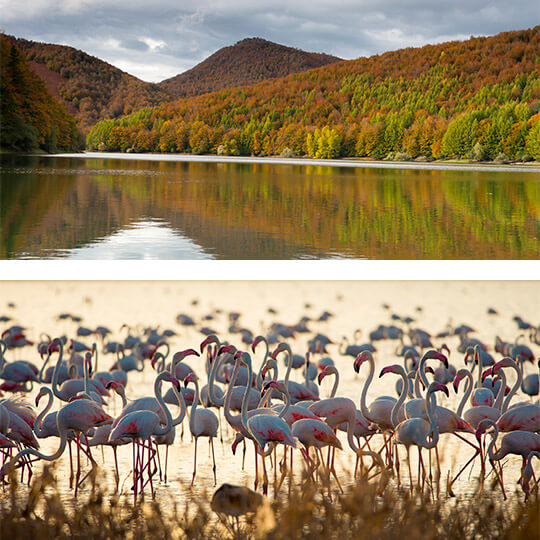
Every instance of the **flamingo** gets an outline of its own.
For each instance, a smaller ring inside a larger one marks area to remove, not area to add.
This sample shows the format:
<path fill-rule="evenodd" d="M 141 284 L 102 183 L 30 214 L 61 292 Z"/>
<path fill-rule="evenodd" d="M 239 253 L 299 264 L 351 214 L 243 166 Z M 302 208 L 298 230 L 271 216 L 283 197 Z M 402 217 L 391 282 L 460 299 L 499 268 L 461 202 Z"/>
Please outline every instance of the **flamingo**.
<path fill-rule="evenodd" d="M 526 501 L 529 497 L 530 491 L 530 482 L 531 478 L 534 478 L 534 472 L 532 466 L 532 459 L 535 457 L 540 459 L 540 452 L 536 451 L 531 451 L 527 458 L 526 464 L 522 471 L 521 478 L 520 476 L 519 482 L 526 496 L 525 499 Z M 535 486 L 537 486 L 538 481 L 535 481 Z"/>
<path fill-rule="evenodd" d="M 402 444 L 407 448 L 407 458 L 411 491 L 413 486 L 412 479 L 412 474 L 410 464 L 410 445 L 418 446 L 419 462 L 423 472 L 423 478 L 425 478 L 425 469 L 423 464 L 421 448 L 430 449 L 436 447 L 439 439 L 439 431 L 433 411 L 435 402 L 433 394 L 436 391 L 443 391 L 448 397 L 448 390 L 446 386 L 436 382 L 434 382 L 429 385 L 425 398 L 428 421 L 422 418 L 411 418 L 404 421 L 397 425 L 394 432 L 394 437 L 397 443 Z"/>
<path fill-rule="evenodd" d="M 86 432 L 92 427 L 96 427 L 106 423 L 112 422 L 112 417 L 103 411 L 99 404 L 89 400 L 83 399 L 78 399 L 63 406 L 57 413 L 57 424 L 60 437 L 60 445 L 56 452 L 50 455 L 46 455 L 33 448 L 28 448 L 20 452 L 9 461 L 0 471 L 0 480 L 14 467 L 18 460 L 22 460 L 27 456 L 34 456 L 46 461 L 54 461 L 60 458 L 64 451 L 67 443 L 69 431 L 72 430 L 77 433 L 77 444 L 79 447 L 79 435 Z M 78 461 L 78 466 L 75 485 L 75 497 L 77 494 L 77 489 L 86 477 L 79 481 L 80 477 L 80 461 Z M 95 464 L 91 454 L 87 454 L 94 468 Z"/>
<path fill-rule="evenodd" d="M 200 436 L 209 437 L 212 454 L 214 481 L 215 486 L 217 482 L 216 475 L 216 466 L 213 439 L 217 434 L 219 423 L 217 416 L 209 409 L 197 409 L 199 402 L 199 386 L 198 379 L 195 373 L 191 373 L 183 380 L 186 387 L 192 381 L 195 386 L 195 397 L 191 408 L 189 425 L 191 433 L 195 439 L 194 456 L 194 466 L 192 478 L 192 486 L 196 476 L 197 443 Z"/>
<path fill-rule="evenodd" d="M 507 433 L 502 437 L 500 449 L 494 453 L 494 447 L 500 431 L 498 425 L 491 420 L 487 419 L 481 422 L 476 432 L 476 435 L 479 441 L 481 436 L 489 427 L 493 428 L 492 434 L 492 439 L 487 451 L 491 463 L 502 460 L 507 454 L 514 454 L 522 457 L 522 475 L 526 466 L 527 459 L 530 453 L 536 451 L 540 451 L 540 434 L 527 431 L 518 430 Z M 499 479 L 504 498 L 506 498 L 504 488 L 503 475 L 501 470 L 501 476 Z"/>
<path fill-rule="evenodd" d="M 133 443 L 133 467 L 134 489 L 134 501 L 137 497 L 138 485 L 140 481 L 141 491 L 144 490 L 143 475 L 145 468 L 148 467 L 149 475 L 148 481 L 151 487 L 152 496 L 154 496 L 152 477 L 155 471 L 150 473 L 150 462 L 156 452 L 151 448 L 150 437 L 164 435 L 170 431 L 173 425 L 172 415 L 164 402 L 161 392 L 161 384 L 163 380 L 173 383 L 179 390 L 179 381 L 168 372 L 164 371 L 155 378 L 154 389 L 155 397 L 166 419 L 165 426 L 161 425 L 161 418 L 156 412 L 149 410 L 135 410 L 123 416 L 111 431 L 109 440 L 113 441 L 118 439 L 129 438 Z M 141 469 L 142 460 L 138 455 L 138 440 L 142 441 L 144 459 L 145 440 L 148 444 L 148 464 Z M 135 451 L 135 444 L 137 444 L 137 458 Z"/>

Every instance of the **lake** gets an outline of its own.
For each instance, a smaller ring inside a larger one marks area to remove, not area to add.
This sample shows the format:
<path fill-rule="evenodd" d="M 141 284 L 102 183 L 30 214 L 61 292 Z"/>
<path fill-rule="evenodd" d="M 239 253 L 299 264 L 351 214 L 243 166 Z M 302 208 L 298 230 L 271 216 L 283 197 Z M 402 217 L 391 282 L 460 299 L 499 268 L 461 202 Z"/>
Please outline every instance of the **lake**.
<path fill-rule="evenodd" d="M 119 155 L 96 153 L 64 156 L 2 155 L 0 174 L 0 257 L 4 259 L 33 258 L 104 259 L 317 259 L 340 258 L 375 259 L 538 259 L 540 255 L 540 176 L 538 167 L 520 167 L 405 164 L 337 162 L 339 166 L 301 160 L 224 159 L 216 163 L 215 157 Z"/>

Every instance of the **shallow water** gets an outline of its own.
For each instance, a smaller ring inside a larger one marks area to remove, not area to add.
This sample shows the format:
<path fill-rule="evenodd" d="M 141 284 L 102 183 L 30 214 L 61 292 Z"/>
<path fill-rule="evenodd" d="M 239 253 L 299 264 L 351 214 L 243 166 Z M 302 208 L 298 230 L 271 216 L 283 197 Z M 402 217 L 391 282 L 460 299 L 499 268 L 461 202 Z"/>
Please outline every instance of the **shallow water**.
<path fill-rule="evenodd" d="M 3 155 L 0 170 L 0 258 L 159 259 L 307 259 L 311 258 L 414 259 L 536 259 L 540 257 L 540 176 L 535 168 L 476 167 L 378 163 L 361 166 L 300 165 L 301 160 L 277 162 L 251 159 L 214 161 L 176 156 L 113 156 L 98 153 L 73 157 Z"/>
<path fill-rule="evenodd" d="M 55 319 L 59 313 L 67 311 L 82 316 L 84 326 L 107 325 L 114 331 L 112 339 L 121 339 L 120 325 L 125 324 L 173 329 L 179 334 L 170 340 L 172 352 L 189 347 L 197 348 L 203 337 L 197 329 L 204 325 L 213 327 L 222 338 L 241 346 L 238 334 L 228 334 L 228 311 L 241 312 L 240 325 L 250 327 L 256 334 L 276 321 L 294 325 L 304 314 L 316 319 L 325 309 L 336 315 L 328 321 L 308 323 L 312 332 L 323 332 L 338 342 L 343 335 L 351 336 L 356 328 L 363 329 L 363 338 L 380 323 L 390 324 L 390 313 L 414 316 L 415 325 L 435 333 L 442 331 L 450 320 L 455 325 L 467 322 L 477 330 L 476 335 L 492 347 L 496 336 L 512 341 L 519 333 L 512 318 L 516 313 L 536 324 L 540 319 L 540 288 L 537 282 L 138 282 L 0 282 L 0 315 L 8 314 L 17 322 L 27 326 L 29 337 L 37 341 L 42 330 L 54 336 L 66 333 L 74 337 L 76 324 Z M 169 481 L 167 485 L 155 481 L 159 500 L 167 505 L 184 501 L 191 481 L 193 450 L 186 418 L 184 439 L 177 434 L 176 441 L 169 451 Z M 234 434 L 225 428 L 223 445 L 216 440 L 217 481 L 253 485 L 253 451 L 248 447 L 245 472 L 241 468 L 241 450 L 234 457 L 230 449 Z M 388 375 L 379 380 L 378 374 L 383 365 L 402 362 L 394 353 L 398 341 L 377 342 L 375 378 L 368 394 L 368 403 L 381 394 L 394 394 L 396 376 Z M 359 405 L 360 393 L 367 374 L 365 366 L 357 377 L 352 368 L 353 359 L 339 354 L 337 345 L 329 345 L 329 352 L 341 374 L 338 394 L 350 397 Z M 449 435 L 442 435 L 439 447 L 442 460 L 442 493 L 445 489 L 447 470 L 455 471 L 471 454 L 471 448 Z M 197 477 L 193 493 L 200 495 L 213 490 L 213 476 L 207 441 L 200 440 Z M 127 392 L 128 399 L 151 395 L 154 374 L 148 364 L 144 372 L 130 374 Z M 130 495 L 131 446 L 122 447 L 119 454 L 123 493 Z M 338 455 L 338 469 L 342 483 L 352 482 L 353 456 L 349 449 Z M 510 494 L 515 490 L 521 459 L 512 455 L 505 466 L 505 481 Z M 61 489 L 66 500 L 71 500 L 72 494 L 67 485 L 69 469 L 67 455 L 63 455 L 58 468 Z M 112 451 L 106 447 L 103 459 L 99 448 L 94 453 L 108 479 L 112 482 L 113 462 Z M 470 498 L 476 486 L 465 473 L 453 488 L 457 494 Z M 457 350 L 458 338 L 435 339 L 436 346 L 445 341 L 451 349 L 450 362 L 461 368 L 463 360 Z M 8 359 L 25 358 L 41 365 L 35 349 L 28 349 L 8 353 Z M 180 327 L 175 321 L 177 313 L 188 313 L 198 321 L 197 327 Z M 301 334 L 291 342 L 294 352 L 304 353 L 308 335 Z M 202 359 L 190 359 L 186 362 L 200 374 L 202 386 L 206 382 Z M 53 452 L 57 446 L 57 440 L 41 440 L 42 452 Z M 328 376 L 321 388 L 321 397 L 328 396 L 334 379 Z M 456 396 L 450 386 L 450 399 L 439 402 L 455 407 L 463 393 Z M 113 356 L 101 354 L 100 369 L 107 369 L 114 360 Z M 111 404 L 112 414 L 120 409 L 120 401 L 117 397 Z M 263 353 L 258 350 L 253 363 L 257 370 Z M 486 313 L 487 307 L 494 307 L 500 314 L 494 317 Z M 294 465 L 297 473 L 303 469 L 299 455 Z M 214 320 L 199 322 L 206 314 L 213 314 Z M 380 437 L 376 436 L 373 448 L 380 448 Z M 278 311 L 277 316 L 268 312 L 269 306 Z M 536 356 L 540 355 L 540 347 L 532 346 Z M 300 373 L 293 373 L 292 378 L 301 381 Z M 391 310 L 384 310 L 382 303 L 390 304 Z M 406 462 L 402 460 L 402 474 L 406 472 Z M 7 308 L 7 302 L 14 302 L 15 308 Z M 515 377 L 509 373 L 509 386 Z M 28 398 L 32 403 L 36 390 Z M 341 435 L 345 447 L 347 438 Z M 1 324 L 0 332 L 8 325 Z M 534 370 L 527 366 L 527 374 Z"/>

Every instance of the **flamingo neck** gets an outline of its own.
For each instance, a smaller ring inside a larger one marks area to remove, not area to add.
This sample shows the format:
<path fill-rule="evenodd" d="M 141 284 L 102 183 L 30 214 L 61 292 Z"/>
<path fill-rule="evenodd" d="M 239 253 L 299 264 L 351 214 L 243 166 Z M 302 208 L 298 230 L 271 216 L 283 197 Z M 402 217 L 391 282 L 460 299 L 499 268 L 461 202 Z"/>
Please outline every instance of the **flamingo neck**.
<path fill-rule="evenodd" d="M 286 413 L 290 407 L 291 404 L 290 395 L 287 387 L 285 385 L 285 391 L 281 393 L 283 393 L 285 399 L 285 403 L 280 412 L 278 416 L 279 418 L 283 418 Z"/>
<path fill-rule="evenodd" d="M 511 367 L 516 371 L 517 379 L 515 383 L 510 392 L 504 401 L 501 411 L 503 414 L 508 408 L 511 400 L 514 395 L 520 387 L 522 382 L 522 374 L 519 368 L 516 363 L 517 362 L 512 361 Z"/>
<path fill-rule="evenodd" d="M 160 406 L 166 417 L 166 423 L 164 427 L 159 427 L 154 431 L 153 435 L 163 435 L 167 434 L 170 430 L 172 426 L 172 416 L 170 412 L 163 399 L 161 389 L 161 382 L 165 376 L 165 372 L 162 372 L 156 379 L 154 386 L 154 391 L 156 399 Z"/>
<path fill-rule="evenodd" d="M 465 392 L 461 400 L 456 413 L 458 417 L 461 417 L 464 408 L 472 392 L 473 386 L 473 377 L 471 372 L 467 368 L 462 372 L 464 372 L 467 379 L 467 383 L 466 385 Z"/>
<path fill-rule="evenodd" d="M 261 340 L 265 345 L 265 353 L 259 370 L 257 375 L 256 382 L 256 386 L 258 390 L 261 390 L 263 385 L 262 372 L 267 360 L 269 353 L 269 346 L 268 342 L 265 337 Z"/>
<path fill-rule="evenodd" d="M 197 378 L 194 378 L 193 381 L 195 386 L 195 390 L 193 402 L 191 409 L 189 421 L 190 425 L 190 429 L 193 434 L 195 432 L 196 422 L 196 410 L 199 403 L 199 386 Z"/>
<path fill-rule="evenodd" d="M 371 422 L 375 421 L 370 417 L 370 415 L 366 405 L 366 398 L 368 390 L 373 378 L 375 366 L 374 365 L 374 359 L 370 354 L 367 358 L 370 366 L 369 373 L 366 381 L 362 390 L 361 399 L 361 403 L 360 403 L 362 415 Z"/>
<path fill-rule="evenodd" d="M 252 379 L 252 369 L 251 362 L 247 362 L 248 375 L 247 380 L 248 384 L 245 389 L 241 407 L 241 420 L 244 427 L 247 431 L 253 435 L 251 431 L 247 425 L 248 420 L 247 415 L 248 401 L 250 390 L 250 385 L 249 383 Z"/>
<path fill-rule="evenodd" d="M 221 355 L 213 360 L 211 365 L 209 377 L 208 382 L 208 394 L 210 399 L 213 404 L 219 407 L 223 406 L 225 399 L 223 396 L 219 397 L 216 393 L 215 388 L 215 379 L 217 375 L 219 369 L 226 358 L 226 355 Z"/>
<path fill-rule="evenodd" d="M 59 373 L 62 361 L 63 351 L 63 345 L 60 340 L 59 351 L 59 355 L 54 369 L 51 387 L 53 394 L 59 399 L 63 400 L 62 396 L 58 388 Z"/>
<path fill-rule="evenodd" d="M 43 383 L 43 375 L 46 367 L 50 359 L 51 353 L 49 352 L 47 352 L 47 356 L 40 370 L 39 375 L 39 381 Z M 0 370 L 1 372 L 1 368 L 0 366 Z"/>
<path fill-rule="evenodd" d="M 391 417 L 391 422 L 395 429 L 399 423 L 398 415 L 401 408 L 407 397 L 408 393 L 408 387 L 409 383 L 407 375 L 402 367 L 399 374 L 401 375 L 403 381 L 403 385 L 401 393 L 392 410 Z"/>
<path fill-rule="evenodd" d="M 499 375 L 500 381 L 500 387 L 494 404 L 492 406 L 500 411 L 502 407 L 503 402 L 506 388 L 506 375 L 505 375 L 503 370 L 501 370 L 498 375 Z"/>
<path fill-rule="evenodd" d="M 431 427 L 431 441 L 426 441 L 425 448 L 433 448 L 437 445 L 439 438 L 439 431 L 438 426 L 435 420 L 434 413 L 434 408 L 436 404 L 435 396 L 433 394 L 433 390 L 428 390 L 426 397 L 426 404 L 427 414 Z"/>
<path fill-rule="evenodd" d="M 335 377 L 334 384 L 331 393 L 330 398 L 334 398 L 336 394 L 339 383 L 339 373 L 337 369 L 335 369 L 334 373 Z M 307 384 L 305 386 L 309 388 Z"/>
<path fill-rule="evenodd" d="M 288 385 L 290 373 L 292 368 L 292 364 L 293 358 L 292 351 L 289 345 L 285 343 L 285 350 L 287 351 L 288 357 L 288 363 L 286 373 L 284 380 L 285 386 L 287 387 Z"/>
<path fill-rule="evenodd" d="M 239 415 L 234 415 L 230 412 L 230 408 L 232 393 L 237 376 L 239 371 L 240 363 L 240 359 L 237 357 L 234 367 L 225 398 L 224 405 L 224 416 L 231 426 L 235 426 L 235 422 Z"/>
<path fill-rule="evenodd" d="M 44 417 L 48 413 L 52 406 L 53 402 L 53 396 L 52 392 L 48 387 L 44 387 L 46 391 L 48 396 L 48 400 L 47 404 L 45 408 L 37 417 L 34 423 L 33 428 L 37 435 L 41 435 L 42 431 L 42 422 Z"/>
<path fill-rule="evenodd" d="M 348 418 L 347 423 L 347 440 L 350 447 L 358 456 L 360 450 L 354 439 L 354 430 L 356 418 L 352 411 Z"/>

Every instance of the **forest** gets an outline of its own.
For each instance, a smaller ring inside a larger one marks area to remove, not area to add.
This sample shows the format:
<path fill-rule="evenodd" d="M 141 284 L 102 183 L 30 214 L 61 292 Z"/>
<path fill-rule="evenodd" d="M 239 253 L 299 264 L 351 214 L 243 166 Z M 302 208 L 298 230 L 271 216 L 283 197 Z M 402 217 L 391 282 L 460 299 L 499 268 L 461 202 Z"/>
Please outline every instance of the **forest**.
<path fill-rule="evenodd" d="M 176 76 L 158 83 L 158 86 L 179 97 L 185 97 L 198 95 L 226 88 L 252 84 L 265 80 L 284 76 L 340 61 L 337 57 L 320 53 L 312 53 L 278 44 L 259 38 L 247 38 L 231 46 L 220 49 L 205 60 L 189 70 Z"/>
<path fill-rule="evenodd" d="M 31 71 L 23 53 L 6 38 L 0 34 L 0 149 L 15 151 L 31 151 L 39 149 L 47 152 L 66 151 L 76 151 L 84 148 L 84 138 L 77 128 L 75 120 L 61 104 L 51 96 L 42 80 Z"/>
<path fill-rule="evenodd" d="M 87 138 L 87 148 L 92 150 L 136 152 L 187 152 L 196 154 L 308 156 L 318 158 L 363 157 L 375 159 L 404 160 L 461 159 L 507 161 L 540 160 L 540 85 L 539 48 L 540 26 L 531 29 L 416 48 L 408 48 L 356 60 L 341 62 L 244 87 L 232 88 L 142 109 L 123 117 L 100 122 L 92 128 Z"/>
<path fill-rule="evenodd" d="M 77 120 L 78 127 L 85 133 L 100 120 L 119 117 L 144 107 L 158 105 L 176 98 L 155 84 L 144 82 L 97 58 L 71 47 L 36 42 L 10 36 L 6 36 L 26 57 L 31 65 L 50 86 L 49 90 L 59 98 L 66 106 L 70 107 Z"/>

